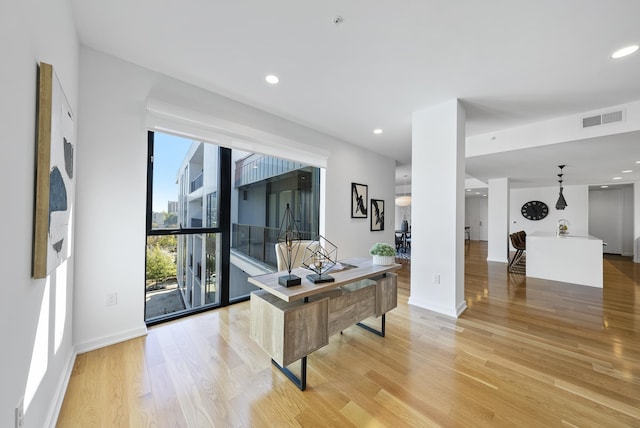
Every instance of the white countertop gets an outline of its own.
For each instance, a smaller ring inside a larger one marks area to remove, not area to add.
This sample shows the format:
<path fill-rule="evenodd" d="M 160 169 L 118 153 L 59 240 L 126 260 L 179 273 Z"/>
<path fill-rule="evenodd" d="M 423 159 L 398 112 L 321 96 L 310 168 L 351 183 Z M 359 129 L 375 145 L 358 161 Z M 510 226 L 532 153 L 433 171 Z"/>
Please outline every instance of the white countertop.
<path fill-rule="evenodd" d="M 574 235 L 570 234 L 566 235 L 558 235 L 552 232 L 532 232 L 534 233 L 527 234 L 527 238 L 531 237 L 532 238 L 549 238 L 566 239 L 575 238 L 573 239 L 596 240 L 602 240 L 598 238 L 590 235 Z"/>

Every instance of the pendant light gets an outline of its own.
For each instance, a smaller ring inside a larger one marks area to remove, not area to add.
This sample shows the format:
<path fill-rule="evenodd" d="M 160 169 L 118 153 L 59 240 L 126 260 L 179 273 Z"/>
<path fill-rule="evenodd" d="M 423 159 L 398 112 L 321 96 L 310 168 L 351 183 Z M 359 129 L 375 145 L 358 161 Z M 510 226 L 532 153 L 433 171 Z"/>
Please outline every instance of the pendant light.
<path fill-rule="evenodd" d="M 567 165 L 561 165 L 557 166 L 560 168 L 560 173 L 558 174 L 560 187 L 559 190 L 559 197 L 556 203 L 556 209 L 559 210 L 564 210 L 567 205 L 566 201 L 563 195 L 563 188 L 562 184 L 563 182 L 562 178 L 564 174 L 563 173 L 563 168 Z"/>
<path fill-rule="evenodd" d="M 394 203 L 398 206 L 405 207 L 411 205 L 411 198 L 412 197 L 407 194 L 407 179 L 408 175 L 406 173 L 404 176 L 405 181 L 404 186 L 404 195 L 396 198 Z"/>

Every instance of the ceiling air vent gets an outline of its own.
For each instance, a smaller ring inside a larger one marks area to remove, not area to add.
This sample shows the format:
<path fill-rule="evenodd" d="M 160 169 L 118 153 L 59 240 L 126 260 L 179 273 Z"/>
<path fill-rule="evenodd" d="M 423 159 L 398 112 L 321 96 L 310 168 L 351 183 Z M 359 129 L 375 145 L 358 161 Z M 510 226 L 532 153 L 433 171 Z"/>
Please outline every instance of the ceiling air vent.
<path fill-rule="evenodd" d="M 606 113 L 602 115 L 602 124 L 606 124 L 615 122 L 619 122 L 623 120 L 623 118 L 622 111 L 613 111 L 615 112 Z"/>
<path fill-rule="evenodd" d="M 588 117 L 582 119 L 583 124 L 583 128 L 585 128 L 593 126 L 597 126 L 602 124 L 601 118 L 601 114 L 596 116 Z"/>
<path fill-rule="evenodd" d="M 582 117 L 582 127 L 585 128 L 607 124 L 611 123 L 620 122 L 624 120 L 624 109 L 616 111 L 605 113 L 598 115 L 587 117 Z"/>

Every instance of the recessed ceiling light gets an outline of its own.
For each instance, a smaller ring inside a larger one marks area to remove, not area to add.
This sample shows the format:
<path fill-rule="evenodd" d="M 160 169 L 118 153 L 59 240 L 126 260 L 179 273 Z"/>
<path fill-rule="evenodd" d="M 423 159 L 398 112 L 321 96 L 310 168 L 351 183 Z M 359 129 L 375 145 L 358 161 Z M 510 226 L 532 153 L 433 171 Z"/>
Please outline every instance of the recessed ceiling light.
<path fill-rule="evenodd" d="M 279 83 L 279 78 L 275 75 L 267 75 L 265 78 L 266 81 L 271 84 L 274 85 Z"/>
<path fill-rule="evenodd" d="M 380 134 L 384 131 L 383 130 L 378 128 L 379 129 L 374 129 L 373 132 L 375 134 Z"/>
<path fill-rule="evenodd" d="M 610 186 L 606 185 L 602 185 L 601 188 L 607 188 Z"/>
<path fill-rule="evenodd" d="M 639 49 L 639 45 L 631 45 L 618 50 L 614 52 L 611 56 L 611 58 L 616 59 L 624 57 L 629 55 L 635 52 Z"/>
<path fill-rule="evenodd" d="M 636 164 L 640 164 L 640 160 L 635 162 Z"/>
<path fill-rule="evenodd" d="M 470 189 L 466 189 L 467 192 L 470 192 L 472 190 Z"/>
<path fill-rule="evenodd" d="M 487 197 L 487 195 L 485 194 L 481 195 L 484 197 Z"/>
<path fill-rule="evenodd" d="M 611 179 L 616 180 L 620 180 L 623 178 L 621 177 L 614 177 Z"/>
<path fill-rule="evenodd" d="M 633 171 L 631 170 L 623 170 L 622 173 L 630 173 Z"/>
<path fill-rule="evenodd" d="M 477 196 L 478 195 L 482 194 L 480 192 L 476 192 Z"/>

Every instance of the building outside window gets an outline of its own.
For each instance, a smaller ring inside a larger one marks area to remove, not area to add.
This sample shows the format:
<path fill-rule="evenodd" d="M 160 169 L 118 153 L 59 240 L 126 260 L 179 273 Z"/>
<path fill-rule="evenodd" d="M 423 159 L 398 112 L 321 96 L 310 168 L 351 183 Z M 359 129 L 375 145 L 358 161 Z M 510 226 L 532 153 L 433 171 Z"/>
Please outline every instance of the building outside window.
<path fill-rule="evenodd" d="M 256 288 L 247 283 L 248 276 L 274 271 L 276 267 L 275 246 L 278 228 L 286 205 L 290 206 L 304 239 L 312 239 L 317 236 L 319 225 L 319 169 L 295 162 L 263 155 L 221 148 L 213 144 L 156 133 L 150 133 L 149 185 L 147 251 L 146 319 L 148 323 L 245 299 Z M 227 221 L 220 215 L 226 211 Z"/>

